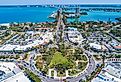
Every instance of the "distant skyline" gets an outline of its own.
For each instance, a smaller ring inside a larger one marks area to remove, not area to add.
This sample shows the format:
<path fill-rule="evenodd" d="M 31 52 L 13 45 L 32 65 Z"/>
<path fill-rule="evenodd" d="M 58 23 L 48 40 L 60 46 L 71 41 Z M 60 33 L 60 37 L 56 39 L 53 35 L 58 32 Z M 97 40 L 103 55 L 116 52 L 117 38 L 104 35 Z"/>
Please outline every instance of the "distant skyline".
<path fill-rule="evenodd" d="M 121 4 L 121 0 L 0 0 L 0 5 L 35 5 L 48 4 Z"/>

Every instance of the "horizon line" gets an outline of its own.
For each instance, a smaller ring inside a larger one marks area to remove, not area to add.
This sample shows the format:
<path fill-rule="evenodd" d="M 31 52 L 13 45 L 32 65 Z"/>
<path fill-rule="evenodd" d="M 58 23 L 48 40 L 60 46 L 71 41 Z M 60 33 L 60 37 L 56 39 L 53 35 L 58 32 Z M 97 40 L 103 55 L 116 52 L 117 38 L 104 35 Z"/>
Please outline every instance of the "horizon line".
<path fill-rule="evenodd" d="M 121 5 L 121 3 L 63 3 L 65 4 L 61 3 L 57 3 L 51 4 L 53 3 L 48 3 L 46 4 L 0 4 L 0 6 L 6 6 L 13 5 L 11 6 L 18 5 L 16 6 L 23 5 Z"/>

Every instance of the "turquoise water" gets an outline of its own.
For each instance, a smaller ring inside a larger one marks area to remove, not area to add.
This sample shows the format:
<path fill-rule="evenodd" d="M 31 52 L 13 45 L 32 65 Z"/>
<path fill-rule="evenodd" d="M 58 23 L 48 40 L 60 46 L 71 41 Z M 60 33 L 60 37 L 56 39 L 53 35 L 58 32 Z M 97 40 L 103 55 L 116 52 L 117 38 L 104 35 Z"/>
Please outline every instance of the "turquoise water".
<path fill-rule="evenodd" d="M 114 19 L 120 17 L 121 17 L 121 12 L 111 12 L 97 11 L 88 11 L 87 14 L 89 15 L 84 15 L 80 16 L 79 21 L 83 22 L 86 21 L 109 21 L 110 18 L 110 21 L 114 22 L 118 21 Z M 73 19 L 68 19 L 68 22 L 72 22 L 76 19 L 71 20 Z"/>
<path fill-rule="evenodd" d="M 50 21 L 54 21 L 49 19 L 48 18 L 48 17 L 52 12 L 58 10 L 55 8 L 49 8 L 35 7 L 0 7 L 0 23 L 4 23 L 15 22 L 41 22 Z"/>
<path fill-rule="evenodd" d="M 88 15 L 82 16 L 80 17 L 80 21 L 88 21 L 86 20 L 90 21 L 94 21 L 92 20 L 97 21 L 97 20 L 104 21 L 108 21 L 110 17 L 111 22 L 112 21 L 115 22 L 116 21 L 115 18 L 120 17 L 121 17 L 121 12 L 111 12 L 97 11 L 90 11 L 92 12 L 88 12 L 87 11 Z"/>
<path fill-rule="evenodd" d="M 4 23 L 15 22 L 40 22 L 53 21 L 52 19 L 48 19 L 48 16 L 53 12 L 57 10 L 57 8 L 41 7 L 0 7 L 0 23 Z M 115 18 L 120 17 L 121 17 L 121 12 L 111 12 L 95 11 L 91 11 L 86 13 L 88 13 L 88 15 L 82 16 L 78 19 L 81 21 L 94 21 L 92 20 L 96 21 L 99 20 L 104 21 L 108 21 L 109 17 L 111 21 L 116 21 Z M 71 19 L 67 20 L 70 21 L 74 21 Z M 88 8 L 90 7 L 85 7 Z"/>

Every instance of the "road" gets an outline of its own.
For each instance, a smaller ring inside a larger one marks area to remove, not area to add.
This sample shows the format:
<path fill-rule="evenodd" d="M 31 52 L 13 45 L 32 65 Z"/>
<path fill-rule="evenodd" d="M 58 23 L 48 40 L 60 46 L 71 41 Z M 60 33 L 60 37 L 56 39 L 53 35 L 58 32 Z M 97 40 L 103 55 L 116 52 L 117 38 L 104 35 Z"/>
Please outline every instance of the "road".
<path fill-rule="evenodd" d="M 61 13 L 62 13 L 62 9 L 60 9 L 59 11 L 60 15 L 59 13 L 59 16 L 57 24 L 56 35 L 56 43 L 57 45 L 60 41 L 60 39 L 64 37 L 64 32 L 63 34 L 65 26 L 64 23 L 62 19 L 63 19 L 63 15 Z M 62 35 L 61 37 L 61 33 L 62 31 Z"/>

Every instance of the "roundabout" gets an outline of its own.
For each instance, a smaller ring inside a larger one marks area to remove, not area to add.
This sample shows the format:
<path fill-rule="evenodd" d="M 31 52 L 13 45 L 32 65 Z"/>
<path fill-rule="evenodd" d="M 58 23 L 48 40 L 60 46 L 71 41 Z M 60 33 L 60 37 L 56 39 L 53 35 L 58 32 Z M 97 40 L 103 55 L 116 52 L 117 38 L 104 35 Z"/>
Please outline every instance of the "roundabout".
<path fill-rule="evenodd" d="M 78 76 L 80 73 L 81 72 L 87 67 L 88 63 L 88 58 L 83 53 L 78 51 L 78 50 L 73 49 L 75 51 L 72 51 L 72 49 L 67 49 L 68 50 L 64 51 L 64 54 L 61 54 L 63 53 L 56 50 L 56 49 L 54 50 L 55 49 L 51 49 L 49 50 L 53 50 L 51 51 L 50 51 L 46 53 L 45 54 L 47 55 L 43 55 L 35 56 L 35 65 L 38 70 L 44 72 L 47 76 L 55 78 L 60 78 L 71 77 Z M 53 53 L 51 52 L 53 51 Z M 81 53 L 83 54 L 80 54 Z"/>

